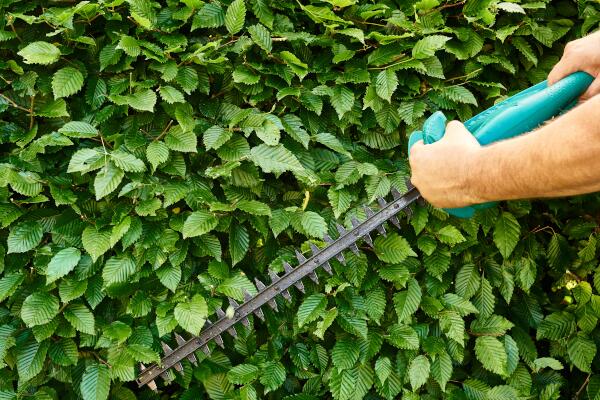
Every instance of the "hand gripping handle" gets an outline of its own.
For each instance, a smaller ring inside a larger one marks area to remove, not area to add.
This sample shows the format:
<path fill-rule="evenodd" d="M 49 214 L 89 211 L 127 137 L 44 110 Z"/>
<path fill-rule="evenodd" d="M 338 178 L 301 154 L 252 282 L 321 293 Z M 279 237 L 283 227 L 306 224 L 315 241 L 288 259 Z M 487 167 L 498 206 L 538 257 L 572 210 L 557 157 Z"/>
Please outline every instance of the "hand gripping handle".
<path fill-rule="evenodd" d="M 585 72 L 576 72 L 549 87 L 545 80 L 495 105 L 466 121 L 465 126 L 474 136 L 481 145 L 486 145 L 494 142 L 523 134 L 536 128 L 546 121 L 573 107 L 581 94 L 583 94 L 594 78 Z M 442 112 L 438 111 L 430 116 L 425 122 L 421 131 L 413 132 L 409 139 L 408 150 L 419 140 L 423 140 L 425 144 L 431 144 L 441 139 L 445 134 L 446 118 Z M 452 215 L 465 218 L 472 216 L 476 209 L 491 207 L 494 203 L 487 203 L 466 207 L 445 210 Z"/>

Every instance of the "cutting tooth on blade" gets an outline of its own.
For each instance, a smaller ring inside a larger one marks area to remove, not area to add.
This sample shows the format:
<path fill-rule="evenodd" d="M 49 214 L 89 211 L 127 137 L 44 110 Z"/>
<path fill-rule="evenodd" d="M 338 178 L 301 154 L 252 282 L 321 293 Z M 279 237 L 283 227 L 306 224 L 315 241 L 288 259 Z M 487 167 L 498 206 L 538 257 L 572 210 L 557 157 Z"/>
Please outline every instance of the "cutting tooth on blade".
<path fill-rule="evenodd" d="M 375 213 L 370 207 L 366 206 L 364 206 L 365 211 L 368 218 L 374 217 Z M 383 225 L 380 225 L 376 228 L 379 233 L 385 237 L 386 235 L 386 231 Z"/>
<path fill-rule="evenodd" d="M 373 247 L 373 243 L 372 239 L 369 234 L 369 232 L 362 236 L 362 237 L 365 241 L 370 247 Z M 357 228 L 360 224 L 360 223 L 355 216 L 351 217 L 351 222 L 353 226 L 353 228 Z M 359 232 L 355 233 L 358 234 L 358 233 Z"/>
<path fill-rule="evenodd" d="M 147 383 L 147 384 L 149 388 L 155 392 L 157 392 L 157 386 L 154 380 L 151 381 Z M 146 368 L 146 366 L 142 363 L 140 363 L 140 372 L 143 372 Z"/>
<path fill-rule="evenodd" d="M 186 342 L 186 340 L 180 335 L 176 333 L 175 334 L 175 338 L 178 345 L 179 346 L 181 346 L 185 344 Z M 186 358 L 195 366 L 197 366 L 197 359 L 194 353 L 193 352 Z"/>
<path fill-rule="evenodd" d="M 164 354 L 167 356 L 173 352 L 173 350 L 169 345 L 164 342 L 161 342 Z M 174 366 L 175 370 L 183 374 L 183 367 L 181 363 L 176 363 Z"/>
<path fill-rule="evenodd" d="M 237 338 L 237 332 L 234 326 L 231 326 L 231 327 L 227 329 L 227 331 L 232 337 Z"/>
<path fill-rule="evenodd" d="M 329 262 L 326 262 L 322 264 L 323 269 L 330 275 L 333 275 L 333 273 L 331 265 L 330 266 Z M 344 264 L 345 266 L 345 262 L 344 260 Z"/>
<path fill-rule="evenodd" d="M 274 272 L 270 270 L 269 271 L 269 276 L 271 280 L 272 284 L 275 284 L 275 288 L 278 292 L 280 288 L 276 285 L 276 282 L 280 280 L 280 277 Z M 279 293 L 289 302 L 291 302 L 291 296 L 288 290 L 284 289 Z"/>
<path fill-rule="evenodd" d="M 306 260 L 306 259 L 302 253 L 297 250 L 295 250 L 295 254 L 300 264 L 304 263 Z"/>
<path fill-rule="evenodd" d="M 212 355 L 211 354 L 211 351 L 209 347 L 207 345 L 203 345 L 205 346 L 202 346 L 201 350 L 208 356 Z M 195 363 L 194 365 L 196 365 Z"/>
<path fill-rule="evenodd" d="M 314 271 L 310 273 L 308 274 L 310 275 L 308 275 L 311 280 L 316 284 L 318 284 L 319 283 L 318 278 L 318 277 Z"/>
<path fill-rule="evenodd" d="M 244 301 L 247 302 L 253 298 L 253 296 L 246 290 L 244 290 Z"/>
<path fill-rule="evenodd" d="M 214 337 L 214 340 L 217 345 L 223 349 L 226 347 L 224 347 L 224 343 L 222 337 L 223 336 L 218 335 Z"/>
<path fill-rule="evenodd" d="M 335 241 L 327 234 L 325 234 L 324 237 L 324 241 L 328 243 L 329 244 L 333 243 Z"/>
<path fill-rule="evenodd" d="M 300 280 L 298 280 L 298 281 L 294 283 L 294 285 L 298 290 L 304 294 L 305 294 L 305 288 L 302 281 Z"/>
<path fill-rule="evenodd" d="M 385 208 L 383 207 L 387 206 L 387 204 L 386 200 L 382 197 L 377 197 L 377 201 L 380 207 L 381 208 Z"/>
<path fill-rule="evenodd" d="M 265 289 L 266 285 L 263 283 L 257 278 L 255 278 L 255 282 L 258 289 L 258 291 L 263 291 Z"/>
<path fill-rule="evenodd" d="M 347 233 L 346 229 L 341 225 L 342 224 L 336 223 L 336 227 L 341 237 Z"/>
<path fill-rule="evenodd" d="M 229 303 L 231 307 L 235 310 L 235 314 L 237 318 L 238 311 L 237 310 L 239 306 L 239 304 L 234 299 L 230 298 L 228 298 Z M 250 327 L 250 322 L 247 317 L 243 316 L 240 320 L 245 327 L 248 328 Z"/>
<path fill-rule="evenodd" d="M 392 195 L 395 201 L 401 198 L 402 196 L 400 192 L 398 192 L 398 190 L 394 188 L 392 188 L 391 191 Z"/>
<path fill-rule="evenodd" d="M 258 308 L 252 312 L 260 319 L 264 322 L 265 320 L 264 314 L 261 308 Z"/>
<path fill-rule="evenodd" d="M 217 308 L 216 311 L 216 313 L 219 319 L 220 319 L 226 316 L 225 312 L 220 308 Z"/>
<path fill-rule="evenodd" d="M 255 278 L 255 282 L 259 292 L 262 292 L 266 287 L 266 285 L 261 281 L 257 278 Z M 276 313 L 278 310 L 276 302 L 274 299 L 270 299 L 267 303 Z"/>
<path fill-rule="evenodd" d="M 289 273 L 293 271 L 293 267 L 288 263 L 287 262 L 283 262 L 284 269 L 286 273 Z"/>

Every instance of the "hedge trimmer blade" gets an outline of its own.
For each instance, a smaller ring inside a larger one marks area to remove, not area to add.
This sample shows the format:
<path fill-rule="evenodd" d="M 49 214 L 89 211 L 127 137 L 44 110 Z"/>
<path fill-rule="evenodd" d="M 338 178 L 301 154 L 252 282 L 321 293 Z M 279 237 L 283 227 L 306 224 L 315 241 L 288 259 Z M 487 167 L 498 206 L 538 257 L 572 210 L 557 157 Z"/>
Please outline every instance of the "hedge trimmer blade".
<path fill-rule="evenodd" d="M 342 252 L 348 249 L 358 253 L 357 241 L 362 239 L 373 248 L 373 242 L 370 234 L 376 231 L 385 236 L 384 224 L 389 221 L 399 228 L 400 225 L 396 215 L 421 197 L 416 188 L 409 184 L 409 189 L 403 196 L 393 190 L 394 200 L 388 203 L 382 198 L 377 199 L 381 208 L 377 213 L 365 205 L 367 218 L 363 223 L 352 217 L 353 229 L 347 230 L 338 223 L 337 228 L 340 235 L 335 241 L 326 235 L 324 240 L 329 244 L 321 250 L 311 242 L 312 255 L 308 258 L 296 250 L 296 254 L 299 264 L 295 269 L 288 263 L 284 263 L 285 274 L 281 277 L 272 271 L 268 271 L 271 282 L 268 286 L 255 277 L 258 293 L 252 296 L 246 292 L 244 303 L 240 304 L 230 298 L 229 303 L 234 313 L 225 313 L 220 307 L 216 311 L 218 320 L 214 322 L 206 321 L 206 328 L 198 336 L 186 340 L 176 333 L 177 348 L 173 349 L 166 343 L 161 343 L 165 354 L 160 363 L 147 367 L 142 364 L 137 382 L 140 387 L 147 385 L 156 391 L 155 377 L 161 376 L 167 380 L 172 380 L 169 369 L 173 367 L 177 372 L 184 373 L 181 361 L 187 358 L 192 364 L 198 364 L 194 352 L 201 348 L 207 355 L 211 352 L 208 343 L 214 341 L 220 347 L 224 347 L 221 334 L 226 332 L 235 337 L 237 333 L 234 325 L 240 322 L 247 327 L 251 324 L 247 317 L 252 314 L 264 321 L 264 316 L 261 307 L 266 304 L 277 312 L 276 296 L 281 295 L 290 302 L 291 296 L 288 290 L 293 285 L 304 294 L 304 286 L 301 280 L 307 276 L 317 284 L 318 280 L 315 270 L 321 266 L 329 275 L 333 273 L 329 260 L 335 257 L 341 262 L 345 263 Z"/>

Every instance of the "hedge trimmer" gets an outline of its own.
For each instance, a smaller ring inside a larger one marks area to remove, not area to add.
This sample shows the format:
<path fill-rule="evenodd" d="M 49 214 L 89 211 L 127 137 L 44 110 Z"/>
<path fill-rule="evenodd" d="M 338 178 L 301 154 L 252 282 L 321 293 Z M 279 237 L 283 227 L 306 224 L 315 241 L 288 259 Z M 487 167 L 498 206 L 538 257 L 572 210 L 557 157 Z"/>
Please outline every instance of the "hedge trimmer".
<path fill-rule="evenodd" d="M 165 343 L 161 343 L 165 354 L 160 363 L 148 367 L 142 366 L 137 381 L 140 387 L 147 385 L 155 391 L 157 387 L 154 379 L 160 376 L 170 381 L 169 368 L 183 373 L 182 360 L 187 359 L 194 364 L 198 362 L 194 352 L 201 348 L 206 354 L 210 353 L 209 343 L 213 341 L 221 347 L 225 346 L 221 335 L 225 332 L 237 337 L 235 325 L 240 322 L 248 327 L 250 323 L 247 317 L 252 314 L 264 321 L 264 316 L 261 307 L 267 304 L 277 312 L 276 296 L 280 295 L 289 301 L 291 297 L 288 290 L 292 285 L 304 293 L 303 278 L 308 277 L 317 283 L 318 278 L 315 272 L 320 266 L 329 274 L 333 273 L 329 261 L 335 257 L 341 262 L 345 263 L 343 252 L 348 249 L 358 253 L 357 241 L 362 240 L 373 248 L 372 232 L 376 231 L 383 235 L 387 234 L 384 226 L 388 221 L 400 228 L 397 216 L 401 211 L 408 211 L 411 204 L 420 198 L 420 192 L 409 183 L 407 192 L 402 195 L 392 190 L 393 200 L 388 202 L 382 198 L 378 199 L 379 210 L 375 212 L 372 208 L 365 206 L 366 220 L 359 222 L 356 218 L 352 219 L 352 229 L 348 230 L 338 224 L 339 237 L 335 240 L 326 235 L 325 240 L 328 244 L 323 250 L 311 243 L 312 255 L 307 258 L 296 250 L 299 265 L 294 268 L 288 263 L 284 263 L 285 272 L 283 277 L 269 271 L 271 283 L 267 285 L 256 278 L 257 294 L 253 296 L 246 293 L 244 302 L 240 304 L 229 298 L 229 313 L 217 307 L 216 314 L 218 319 L 214 322 L 206 321 L 206 328 L 197 336 L 187 340 L 176 333 L 175 337 L 178 346 L 175 350 Z M 578 98 L 592 82 L 593 78 L 586 73 L 578 72 L 549 87 L 544 81 L 497 104 L 465 122 L 467 128 L 482 145 L 522 134 L 533 129 L 576 104 Z M 426 144 L 432 144 L 444 136 L 446 117 L 440 112 L 436 112 L 424 123 L 423 130 L 412 134 L 409 141 L 409 148 L 420 139 Z M 476 209 L 490 206 L 490 203 L 446 211 L 459 217 L 470 217 Z"/>

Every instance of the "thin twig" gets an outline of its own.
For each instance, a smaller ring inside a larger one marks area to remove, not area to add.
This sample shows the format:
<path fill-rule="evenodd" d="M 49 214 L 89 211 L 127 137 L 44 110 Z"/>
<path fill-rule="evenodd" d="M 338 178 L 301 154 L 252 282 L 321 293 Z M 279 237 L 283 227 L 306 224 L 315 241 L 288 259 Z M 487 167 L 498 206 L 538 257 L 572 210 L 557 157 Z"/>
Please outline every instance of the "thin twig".
<path fill-rule="evenodd" d="M 34 122 L 34 111 L 33 113 L 35 100 L 35 95 L 33 95 L 31 96 L 30 105 L 30 121 L 29 128 L 30 130 L 33 128 Z"/>
<path fill-rule="evenodd" d="M 173 120 L 170 120 L 166 127 L 163 130 L 159 136 L 154 139 L 154 141 L 157 141 L 161 139 L 168 131 L 172 125 L 173 124 Z"/>
<path fill-rule="evenodd" d="M 591 373 L 588 375 L 583 383 L 579 389 L 576 393 L 573 398 L 573 400 L 577 400 L 582 392 L 588 384 L 591 376 Z"/>
<path fill-rule="evenodd" d="M 20 110 L 30 113 L 31 110 L 28 109 L 19 105 L 11 99 L 8 97 L 0 93 L 0 97 L 4 98 L 6 100 L 10 103 L 10 105 Z"/>
<path fill-rule="evenodd" d="M 461 1 L 457 3 L 446 4 L 442 6 L 435 8 L 421 15 L 424 16 L 425 16 L 435 12 L 440 11 L 444 9 L 460 6 L 465 4 L 467 2 L 465 1 Z"/>

